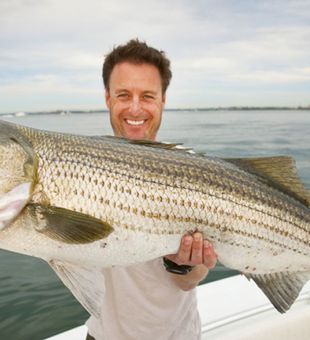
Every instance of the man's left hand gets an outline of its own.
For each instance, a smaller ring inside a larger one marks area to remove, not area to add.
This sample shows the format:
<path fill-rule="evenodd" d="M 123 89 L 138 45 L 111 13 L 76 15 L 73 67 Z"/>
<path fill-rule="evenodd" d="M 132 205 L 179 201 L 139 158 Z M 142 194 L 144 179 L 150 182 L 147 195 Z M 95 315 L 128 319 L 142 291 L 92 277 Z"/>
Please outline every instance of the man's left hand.
<path fill-rule="evenodd" d="M 202 233 L 196 232 L 191 235 L 184 235 L 181 240 L 180 246 L 178 251 L 176 254 L 172 254 L 165 256 L 168 259 L 179 265 L 187 265 L 194 266 L 204 264 L 209 270 L 215 267 L 217 260 L 217 256 L 210 242 L 203 239 Z"/>

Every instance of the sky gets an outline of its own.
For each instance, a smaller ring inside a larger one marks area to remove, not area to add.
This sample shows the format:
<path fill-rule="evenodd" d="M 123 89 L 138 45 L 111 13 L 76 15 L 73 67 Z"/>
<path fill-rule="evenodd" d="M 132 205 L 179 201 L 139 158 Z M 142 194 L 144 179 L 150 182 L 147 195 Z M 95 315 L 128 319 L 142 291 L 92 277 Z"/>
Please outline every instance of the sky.
<path fill-rule="evenodd" d="M 137 38 L 156 48 L 165 51 L 172 64 L 173 79 L 167 93 L 166 108 L 190 108 L 244 106 L 310 106 L 310 0 L 130 0 L 0 0 L 0 113 L 58 110 L 87 110 L 106 109 L 101 74 L 104 57 L 112 48 L 133 38 Z"/>

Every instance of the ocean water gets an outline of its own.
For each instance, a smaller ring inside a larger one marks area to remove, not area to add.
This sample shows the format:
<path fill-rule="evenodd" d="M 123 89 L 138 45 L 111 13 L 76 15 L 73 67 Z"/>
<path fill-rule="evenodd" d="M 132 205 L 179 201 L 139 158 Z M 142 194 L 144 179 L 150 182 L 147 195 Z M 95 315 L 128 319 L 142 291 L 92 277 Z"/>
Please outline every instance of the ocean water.
<path fill-rule="evenodd" d="M 158 140 L 182 143 L 196 151 L 219 157 L 238 157 L 280 155 L 291 155 L 295 158 L 300 177 L 310 190 L 310 111 L 190 111 L 168 111 L 164 113 L 162 127 L 158 136 Z M 40 340 L 57 333 L 84 323 L 88 316 L 82 307 L 78 304 L 49 267 L 43 261 L 33 258 L 0 250 L 0 339 L 28 340 Z M 100 135 L 112 134 L 107 113 L 90 113 L 92 114 L 44 115 L 29 115 L 18 117 L 0 116 L 0 118 L 33 127 L 57 131 L 83 134 Z M 207 281 L 218 279 L 234 273 L 218 265 L 208 277 Z"/>

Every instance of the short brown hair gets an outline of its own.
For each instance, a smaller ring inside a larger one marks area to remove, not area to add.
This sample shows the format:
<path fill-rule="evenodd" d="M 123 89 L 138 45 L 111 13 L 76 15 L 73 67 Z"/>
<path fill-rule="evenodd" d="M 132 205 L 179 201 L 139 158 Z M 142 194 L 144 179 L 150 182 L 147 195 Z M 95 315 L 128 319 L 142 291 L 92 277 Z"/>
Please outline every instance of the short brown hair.
<path fill-rule="evenodd" d="M 124 62 L 130 62 L 136 64 L 142 64 L 144 63 L 154 65 L 158 70 L 160 74 L 162 85 L 163 94 L 165 94 L 170 82 L 172 75 L 170 67 L 170 62 L 163 51 L 160 51 L 152 47 L 148 46 L 145 42 L 141 42 L 137 39 L 132 39 L 124 45 L 120 45 L 114 48 L 110 53 L 106 55 L 105 60 L 103 64 L 103 69 L 102 73 L 104 85 L 107 90 L 109 90 L 109 83 L 111 74 L 113 69 L 115 65 Z"/>

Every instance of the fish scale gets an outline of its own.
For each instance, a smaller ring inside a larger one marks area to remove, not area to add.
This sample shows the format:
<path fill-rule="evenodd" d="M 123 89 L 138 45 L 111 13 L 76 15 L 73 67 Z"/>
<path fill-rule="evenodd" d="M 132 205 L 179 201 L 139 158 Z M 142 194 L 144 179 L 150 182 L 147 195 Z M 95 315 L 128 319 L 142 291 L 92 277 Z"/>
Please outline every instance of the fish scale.
<path fill-rule="evenodd" d="M 285 157 L 278 157 L 257 159 L 225 160 L 178 150 L 175 146 L 146 141 L 131 141 L 110 137 L 93 137 L 47 132 L 0 122 L 0 161 L 6 152 L 15 153 L 20 166 L 17 181 L 12 184 L 6 173 L 1 183 L 6 189 L 0 189 L 4 195 L 18 183 L 33 181 L 33 192 L 24 210 L 10 227 L 4 228 L 0 242 L 1 247 L 40 257 L 48 261 L 67 285 L 74 289 L 64 276 L 69 262 L 78 269 L 81 264 L 99 267 L 115 265 L 128 265 L 145 261 L 177 251 L 181 236 L 187 232 L 201 231 L 206 239 L 212 242 L 219 259 L 224 265 L 240 271 L 255 281 L 279 311 L 285 312 L 296 298 L 305 281 L 310 278 L 310 195 L 297 179 L 292 159 Z M 18 230 L 20 241 L 7 243 L 14 238 L 14 231 Z M 283 297 L 285 284 L 292 292 Z M 280 290 L 276 288 L 280 276 L 282 281 Z M 17 166 L 13 164 L 9 169 L 13 174 Z"/>
<path fill-rule="evenodd" d="M 67 162 L 59 165 L 60 172 L 64 172 L 66 165 L 70 171 L 70 160 L 78 159 L 81 164 L 85 164 L 85 168 L 80 173 L 85 174 L 95 166 L 97 171 L 101 169 L 100 178 L 104 178 L 104 170 L 113 171 L 107 174 L 107 179 L 111 178 L 112 174 L 116 177 L 112 181 L 114 184 L 117 180 L 120 184 L 125 173 L 125 182 L 128 183 L 128 177 L 140 179 L 143 183 L 137 185 L 138 188 L 148 185 L 147 193 L 153 192 L 153 197 L 158 191 L 158 187 L 152 188 L 151 183 L 155 182 L 158 185 L 164 186 L 164 192 L 167 197 L 175 196 L 180 197 L 179 193 L 167 192 L 167 187 L 172 186 L 180 187 L 184 190 L 182 183 L 176 183 L 175 179 L 181 174 L 186 174 L 186 185 L 188 182 L 188 176 L 192 180 L 198 178 L 198 172 L 202 169 L 211 174 L 216 173 L 219 166 L 215 160 L 206 166 L 204 161 L 203 165 L 200 159 L 196 160 L 200 167 L 197 169 L 191 165 L 184 169 L 185 159 L 189 157 L 185 153 L 180 161 L 180 154 L 177 155 L 176 162 L 172 157 L 177 154 L 171 154 L 168 150 L 160 159 L 154 157 L 159 153 L 157 149 L 155 154 L 150 154 L 149 150 L 143 150 L 137 153 L 137 147 L 129 145 L 125 150 L 121 157 L 114 156 L 120 149 L 118 144 L 116 150 L 114 145 L 118 143 L 109 143 L 103 146 L 99 143 L 95 143 L 93 148 L 87 148 L 88 139 L 68 136 L 68 140 L 56 155 L 63 160 L 67 160 Z M 238 200 L 239 205 L 245 204 L 249 206 L 252 200 L 256 202 L 256 206 L 261 202 L 261 207 L 259 211 L 267 211 L 271 215 L 282 216 L 288 209 L 292 209 L 286 214 L 291 220 L 292 212 L 301 214 L 302 219 L 308 215 L 302 214 L 303 210 L 297 209 L 295 205 L 293 207 L 285 202 L 279 207 L 278 201 L 272 196 L 266 197 L 260 186 L 260 192 L 255 191 L 259 185 L 251 178 L 246 181 L 243 177 L 241 182 L 238 182 L 238 194 L 243 198 Z M 232 192 L 227 190 L 227 186 L 233 189 L 233 185 L 229 181 L 224 171 L 222 175 L 226 182 L 220 181 L 218 174 L 213 183 L 202 181 L 201 177 L 199 178 L 200 182 L 198 185 L 196 179 L 195 183 L 199 187 L 199 191 L 202 191 L 208 195 L 213 195 L 210 192 L 210 183 L 215 189 L 215 195 L 221 198 L 221 188 L 223 193 L 229 196 Z M 183 210 L 183 214 L 178 214 L 179 201 L 177 199 L 176 204 L 172 204 L 172 199 L 168 203 L 172 205 L 168 214 L 173 210 L 175 218 L 171 217 L 171 222 L 174 223 L 177 217 L 181 223 L 188 218 L 195 222 L 195 220 L 206 220 L 206 214 L 201 214 L 201 210 L 196 209 L 196 213 L 193 208 Z M 109 204 L 112 205 L 118 202 L 137 201 L 135 197 L 117 195 L 117 190 L 114 190 L 111 183 L 111 194 L 106 190 L 110 180 L 106 180 L 106 185 L 95 189 L 106 194 L 102 195 L 109 198 Z M 77 209 L 82 212 L 94 214 L 94 210 L 90 211 L 81 208 L 87 206 L 87 196 L 84 191 L 83 198 L 86 198 Z M 236 186 L 236 182 L 241 176 L 240 171 L 235 169 L 229 176 Z M 165 200 L 165 204 L 148 207 L 150 211 L 164 211 L 168 200 Z M 68 202 L 68 195 L 62 200 L 51 201 L 51 204 L 59 204 L 64 207 L 68 207 L 62 202 Z M 207 200 L 202 195 L 197 198 L 186 202 L 198 202 L 198 204 Z M 139 211 L 139 207 L 144 205 L 140 202 L 137 202 L 137 206 L 130 210 L 126 209 L 129 214 L 134 210 Z M 143 159 L 143 171 L 147 171 L 142 177 L 136 169 L 141 170 L 139 166 Z M 78 142 L 75 149 L 66 149 L 68 143 L 72 148 L 72 141 Z M 47 179 L 53 183 L 56 174 L 48 174 Z M 158 230 L 161 228 L 156 228 L 156 223 L 151 223 L 150 230 Z M 98 157 L 98 146 L 101 146 L 103 154 Z M 95 188 L 89 185 L 85 190 L 93 192 Z M 247 214 L 253 218 L 253 207 Z M 95 161 L 90 163 L 90 157 L 96 155 Z M 51 159 L 55 158 L 55 153 L 45 153 L 50 155 Z M 236 190 L 232 190 L 233 197 L 236 199 Z M 97 214 L 98 218 L 108 218 L 108 216 L 101 216 Z M 66 187 L 70 186 L 70 178 L 65 186 Z M 121 209 L 115 212 L 116 216 L 120 214 Z M 103 207 L 95 205 L 97 211 Z M 43 142 L 43 154 L 45 150 L 44 145 L 49 145 Z M 145 159 L 147 156 L 150 161 L 146 163 Z M 120 185 L 120 189 L 124 187 L 125 183 Z M 179 229 L 178 232 L 184 232 L 184 229 Z M 224 206 L 220 202 L 217 207 Z M 274 205 L 281 210 L 276 211 Z M 210 175 L 203 178 L 210 179 Z M 170 229 L 166 225 L 165 230 Z M 126 161 L 121 163 L 122 158 Z M 116 220 L 117 224 L 122 221 Z M 122 165 L 121 170 L 118 164 Z M 295 234 L 295 230 L 290 234 Z M 136 224 L 133 224 L 133 230 Z M 169 154 L 170 158 L 165 155 Z M 44 160 L 48 164 L 48 160 Z M 160 163 L 164 160 L 164 164 Z M 147 195 L 146 199 L 150 199 Z M 298 219 L 299 225 L 301 221 Z M 187 203 L 188 207 L 191 204 Z M 42 138 L 44 141 L 44 134 Z M 188 192 L 185 196 L 187 198 Z M 84 182 L 85 178 L 81 181 Z M 229 213 L 225 215 L 229 216 Z M 179 166 L 180 164 L 184 167 Z"/>
<path fill-rule="evenodd" d="M 166 233 L 170 230 L 173 230 L 173 233 L 178 233 L 183 234 L 186 230 L 179 225 L 191 223 L 191 229 L 203 230 L 207 224 L 208 217 L 206 213 L 200 209 L 196 209 L 192 207 L 185 209 L 179 209 L 180 206 L 178 197 L 180 197 L 181 193 L 171 191 L 167 193 L 167 185 L 170 186 L 172 181 L 167 181 L 161 185 L 166 185 L 163 191 L 167 197 L 176 197 L 174 205 L 172 199 L 169 200 L 170 209 L 166 210 L 167 199 L 162 199 L 163 204 L 154 204 L 153 199 L 151 205 L 145 206 L 142 201 L 137 201 L 137 198 L 127 194 L 123 195 L 117 192 L 113 187 L 112 183 L 118 182 L 119 188 L 124 188 L 125 185 L 128 185 L 128 178 L 125 178 L 125 183 L 122 183 L 122 177 L 117 179 L 119 172 L 111 174 L 110 171 L 105 181 L 105 185 L 99 190 L 102 194 L 109 202 L 108 207 L 94 204 L 94 199 L 90 205 L 87 204 L 89 201 L 86 194 L 82 195 L 87 200 L 77 207 L 78 211 L 86 213 L 108 221 L 112 224 L 116 224 L 120 228 L 124 226 L 133 230 L 139 229 L 140 220 L 147 217 L 147 223 L 145 223 L 144 232 L 155 233 Z M 239 246 L 243 245 L 247 247 L 247 243 L 251 237 L 255 240 L 259 237 L 263 240 L 262 231 L 266 230 L 267 235 L 271 232 L 272 226 L 260 224 L 256 225 L 256 228 L 250 227 L 252 223 L 248 223 L 255 219 L 252 209 L 238 216 L 242 223 L 241 227 L 235 224 L 234 234 L 239 234 Z M 271 244 L 287 248 L 287 245 L 293 238 L 296 244 L 290 250 L 300 249 L 300 243 L 304 240 L 306 235 L 302 235 L 298 238 L 292 236 L 297 234 L 295 230 L 290 231 L 288 227 L 288 239 L 281 238 L 282 243 L 273 241 L 270 237 L 265 237 L 265 242 L 270 245 Z M 221 232 L 221 226 L 227 225 L 227 221 L 221 217 L 224 215 L 228 218 L 231 214 L 223 209 L 223 203 L 215 203 L 211 212 L 218 226 L 218 230 Z M 149 196 L 154 197 L 160 190 L 157 185 L 154 189 L 148 182 L 150 176 L 145 176 L 148 178 L 142 178 L 144 182 L 135 186 L 140 189 L 142 185 L 149 185 L 145 201 L 149 202 Z M 198 204 L 207 200 L 203 196 L 196 193 L 195 197 L 186 202 L 188 206 Z M 78 154 L 77 159 L 81 159 L 84 164 L 89 164 L 84 158 L 85 146 L 82 149 L 83 154 Z M 72 209 L 72 206 L 67 206 L 63 204 L 62 200 L 54 202 L 51 196 L 51 203 Z M 247 190 L 238 190 L 242 192 L 239 193 L 248 204 Z M 212 240 L 217 236 L 212 236 L 214 229 L 204 233 Z M 151 167 L 152 170 L 156 169 L 153 162 L 148 162 L 145 167 Z M 248 222 L 247 227 L 253 231 L 249 233 L 244 232 L 245 229 L 244 222 Z M 262 199 L 261 202 L 263 205 L 261 211 L 266 207 L 266 200 Z M 106 211 L 106 215 L 101 215 L 95 211 Z M 136 173 L 131 172 L 127 175 L 134 178 Z M 283 216 L 283 207 L 282 209 L 276 216 Z M 107 189 L 111 176 L 110 193 Z M 107 168 L 111 171 L 116 165 L 111 165 Z M 64 199 L 65 202 L 70 202 L 68 195 Z M 88 190 L 93 192 L 94 188 L 89 185 Z M 163 167 L 160 167 L 161 172 L 167 173 Z M 103 157 L 104 159 L 101 164 L 106 164 L 107 159 Z M 221 214 L 216 214 L 217 210 L 223 211 Z M 104 173 L 101 173 L 100 177 L 105 178 Z M 132 218 L 131 215 L 138 215 L 137 218 Z M 134 159 L 131 152 L 129 159 Z M 274 224 L 280 223 L 277 218 Z M 243 184 L 240 188 L 247 189 Z M 89 159 L 89 154 L 87 154 L 85 159 Z M 272 213 L 275 213 L 274 208 L 272 208 Z M 108 150 L 111 153 L 112 146 Z M 128 150 L 125 156 L 129 156 Z M 53 175 L 49 177 L 53 181 Z M 251 219 L 245 217 L 251 215 Z M 154 182 L 153 176 L 150 181 Z M 87 173 L 85 169 L 82 173 Z M 188 192 L 184 197 L 188 197 Z M 220 240 L 219 235 L 216 240 Z M 240 242 L 240 237 L 244 238 Z M 263 193 L 260 197 L 264 198 Z M 173 178 L 173 184 L 176 184 Z M 225 190 L 227 186 L 223 185 Z M 130 208 L 128 202 L 131 202 Z M 110 155 L 107 156 L 109 161 Z M 134 165 L 131 161 L 130 165 Z M 167 165 L 171 169 L 170 164 Z M 243 230 L 243 234 L 239 232 Z M 120 162 L 117 159 L 117 164 Z M 63 186 L 68 188 L 68 185 Z M 163 195 L 158 196 L 163 198 Z M 207 170 L 210 170 L 210 166 Z M 212 169 L 214 173 L 216 171 Z M 251 191 L 251 197 L 253 191 Z M 256 219 L 259 220 L 258 216 Z M 63 164 L 62 171 L 64 166 Z"/>

